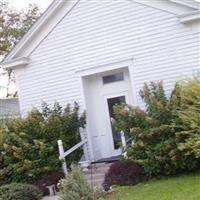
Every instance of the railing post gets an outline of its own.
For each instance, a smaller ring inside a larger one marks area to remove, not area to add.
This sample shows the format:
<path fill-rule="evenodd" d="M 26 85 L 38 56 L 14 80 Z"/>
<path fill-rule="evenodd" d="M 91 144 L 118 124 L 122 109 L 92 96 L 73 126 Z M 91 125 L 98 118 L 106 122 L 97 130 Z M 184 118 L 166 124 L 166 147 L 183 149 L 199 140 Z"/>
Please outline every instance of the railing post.
<path fill-rule="evenodd" d="M 59 155 L 60 155 L 59 158 L 62 162 L 62 166 L 64 174 L 65 174 L 65 177 L 68 173 L 67 166 L 64 154 L 64 150 L 62 140 L 58 140 L 57 143 L 58 143 Z"/>
<path fill-rule="evenodd" d="M 127 145 L 126 143 L 126 139 L 123 131 L 121 131 L 121 140 L 123 148 L 125 149 Z"/>
<path fill-rule="evenodd" d="M 89 160 L 89 152 L 87 147 L 88 143 L 88 140 L 83 146 L 83 153 L 84 151 L 85 160 Z M 83 131 L 86 131 L 82 128 L 78 129 L 80 130 L 81 139 L 82 141 L 88 138 L 85 137 L 85 132 Z"/>
<path fill-rule="evenodd" d="M 127 145 L 125 135 L 123 131 L 121 131 L 121 139 L 122 145 L 124 152 L 122 155 L 125 157 L 123 158 L 127 158 L 127 154 L 126 149 Z"/>

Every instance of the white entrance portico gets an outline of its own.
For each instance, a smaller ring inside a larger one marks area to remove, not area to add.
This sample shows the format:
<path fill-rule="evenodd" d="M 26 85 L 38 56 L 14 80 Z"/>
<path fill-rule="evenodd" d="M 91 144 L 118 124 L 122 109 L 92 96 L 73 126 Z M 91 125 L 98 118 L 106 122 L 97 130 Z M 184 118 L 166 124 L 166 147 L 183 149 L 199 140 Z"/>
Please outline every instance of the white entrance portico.
<path fill-rule="evenodd" d="M 128 104 L 134 104 L 133 95 L 132 86 L 129 74 L 129 65 L 123 66 L 114 69 L 110 69 L 98 72 L 99 73 L 91 73 L 81 76 L 83 86 L 83 90 L 87 115 L 87 134 L 90 139 L 90 144 L 94 160 L 98 160 L 104 158 L 108 158 L 120 155 L 121 151 L 119 144 L 121 141 L 121 134 L 115 130 L 112 125 L 112 120 L 114 117 L 113 106 L 117 104 L 127 103 Z"/>

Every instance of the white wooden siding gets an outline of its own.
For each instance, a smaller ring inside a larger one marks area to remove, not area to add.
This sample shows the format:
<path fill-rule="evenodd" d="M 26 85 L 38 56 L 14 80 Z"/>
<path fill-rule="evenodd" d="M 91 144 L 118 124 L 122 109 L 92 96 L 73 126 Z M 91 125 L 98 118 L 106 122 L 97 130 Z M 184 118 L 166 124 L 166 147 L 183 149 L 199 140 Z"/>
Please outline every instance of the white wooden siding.
<path fill-rule="evenodd" d="M 54 29 L 33 52 L 31 56 L 31 62 L 29 66 L 21 72 L 16 72 L 17 76 L 17 81 L 20 88 L 20 96 L 22 112 L 30 110 L 32 106 L 40 107 L 42 100 L 51 103 L 57 101 L 63 104 L 77 102 L 82 106 L 81 91 L 78 78 L 75 72 L 78 70 L 118 61 L 130 58 L 134 58 L 134 65 L 133 74 L 129 75 L 134 77 L 135 88 L 139 91 L 145 82 L 160 80 L 164 80 L 166 91 L 170 92 L 175 80 L 191 75 L 196 71 L 198 66 L 199 30 L 193 26 L 182 24 L 179 21 L 178 17 L 173 14 L 137 3 L 132 0 L 82 0 Z M 138 95 L 136 103 L 142 103 Z"/>

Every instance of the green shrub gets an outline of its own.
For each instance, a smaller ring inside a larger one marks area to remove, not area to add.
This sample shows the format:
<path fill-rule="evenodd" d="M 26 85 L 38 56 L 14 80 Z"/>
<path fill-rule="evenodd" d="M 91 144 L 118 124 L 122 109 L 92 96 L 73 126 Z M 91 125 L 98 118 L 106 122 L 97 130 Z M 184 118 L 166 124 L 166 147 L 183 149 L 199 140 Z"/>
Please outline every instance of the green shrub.
<path fill-rule="evenodd" d="M 57 103 L 54 104 L 53 108 L 50 108 L 45 102 L 42 106 L 42 110 L 34 109 L 28 114 L 26 118 L 18 118 L 6 121 L 4 125 L 5 128 L 1 129 L 6 135 L 6 139 L 3 143 L 3 146 L 0 147 L 2 160 L 0 168 L 0 184 L 3 184 L 11 182 L 24 182 L 29 183 L 39 178 L 41 174 L 52 171 L 59 171 L 61 167 L 61 164 L 58 158 L 59 154 L 57 144 L 57 139 L 62 139 L 65 149 L 69 149 L 80 141 L 80 137 L 79 128 L 85 126 L 85 115 L 84 113 L 80 115 L 79 108 L 76 103 L 72 109 L 68 104 L 64 109 Z M 71 163 L 79 160 L 82 150 L 80 150 L 75 152 L 68 157 L 67 162 Z"/>
<path fill-rule="evenodd" d="M 127 148 L 127 155 L 129 158 L 142 165 L 147 175 L 151 176 L 156 175 L 163 175 L 176 174 L 176 173 L 184 170 L 188 171 L 195 168 L 198 162 L 194 157 L 186 154 L 178 147 L 183 138 L 179 132 L 183 131 L 183 126 L 179 117 L 179 113 L 181 101 L 181 90 L 179 85 L 176 85 L 169 99 L 166 96 L 163 88 L 162 81 L 157 83 L 152 83 L 149 87 L 146 83 L 140 94 L 145 103 L 146 107 L 145 111 L 138 107 L 134 108 L 127 105 L 119 105 L 114 108 L 116 116 L 114 124 L 117 130 L 124 131 L 126 135 L 132 139 L 135 142 Z"/>
<path fill-rule="evenodd" d="M 179 149 L 185 153 L 185 155 L 191 156 L 196 158 L 200 160 L 200 76 L 197 76 L 182 83 L 181 92 L 181 107 L 179 111 L 179 117 L 183 126 L 183 131 L 182 131 L 176 134 L 181 139 L 178 145 Z"/>
<path fill-rule="evenodd" d="M 0 170 L 2 165 L 3 165 L 3 153 L 4 155 L 3 148 L 3 144 L 5 143 L 7 134 L 6 133 L 5 128 L 6 130 L 6 127 L 4 123 L 3 124 L 1 120 L 0 122 Z"/>
<path fill-rule="evenodd" d="M 61 180 L 60 183 L 60 190 L 59 199 L 62 200 L 73 200 L 77 199 L 84 200 L 95 200 L 93 191 L 87 182 L 84 178 L 84 176 L 78 167 L 74 166 L 72 166 L 72 169 L 70 173 L 68 174 L 66 178 Z"/>
<path fill-rule="evenodd" d="M 0 200 L 40 200 L 42 197 L 42 195 L 39 189 L 31 185 L 25 184 L 16 183 L 12 183 L 12 184 L 5 185 L 0 187 Z"/>

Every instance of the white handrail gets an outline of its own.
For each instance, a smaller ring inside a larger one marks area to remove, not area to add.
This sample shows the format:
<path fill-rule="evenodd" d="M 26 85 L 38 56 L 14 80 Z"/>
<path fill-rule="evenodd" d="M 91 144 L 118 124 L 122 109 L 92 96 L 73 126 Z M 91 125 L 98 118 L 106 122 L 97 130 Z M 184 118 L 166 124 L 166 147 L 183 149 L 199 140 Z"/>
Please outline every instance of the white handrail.
<path fill-rule="evenodd" d="M 71 148 L 65 152 L 63 156 L 66 157 L 67 156 L 77 149 L 84 145 L 87 141 L 86 139 L 82 141 Z"/>
<path fill-rule="evenodd" d="M 59 153 L 59 158 L 62 162 L 62 167 L 65 175 L 69 174 L 68 173 L 67 166 L 65 158 L 66 157 L 77 149 L 84 145 L 86 142 L 87 144 L 87 139 L 85 139 L 83 140 L 71 148 L 65 152 L 64 149 L 62 141 L 63 140 L 59 140 L 57 141 L 58 145 Z"/>

